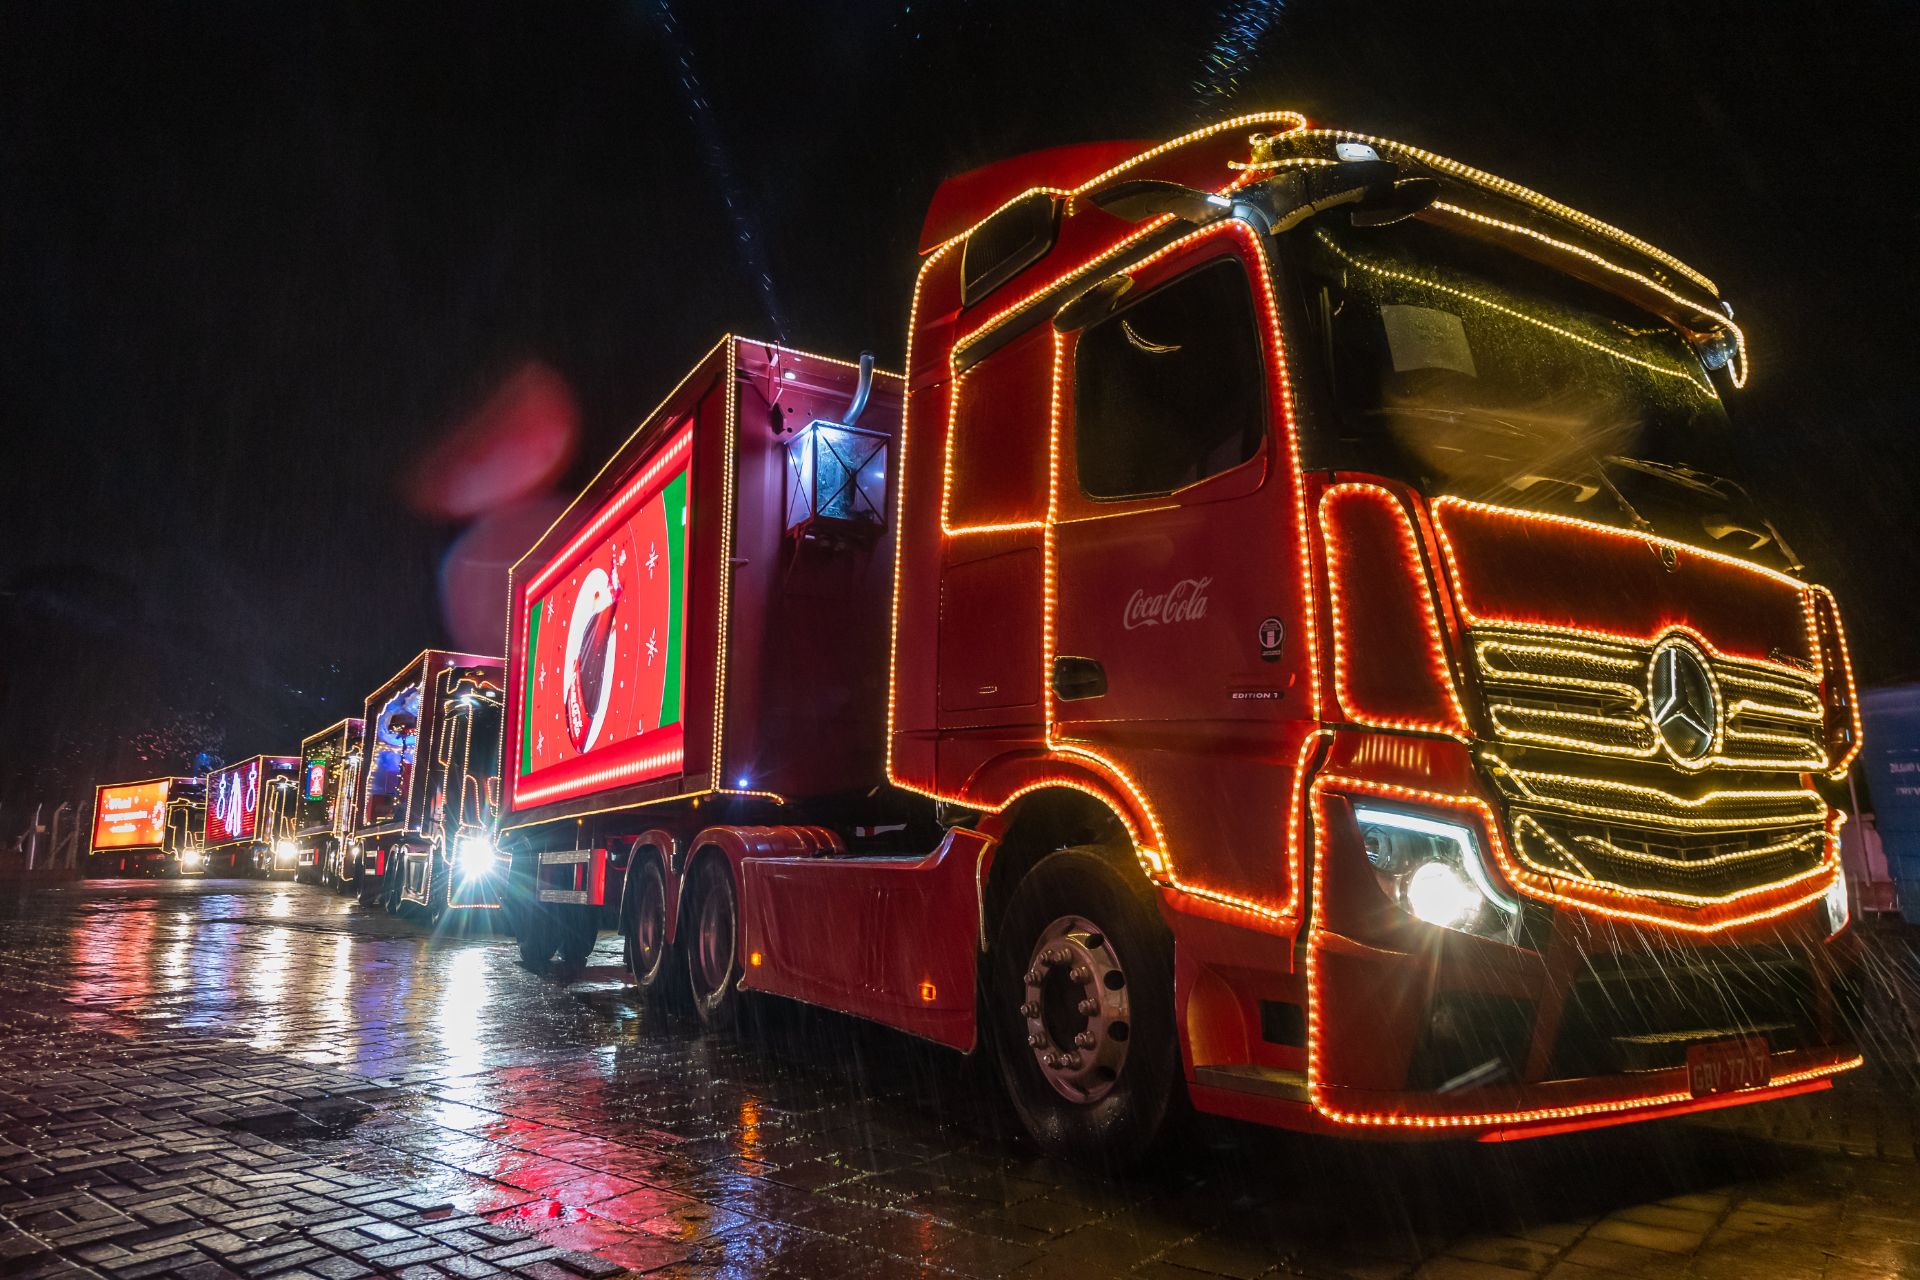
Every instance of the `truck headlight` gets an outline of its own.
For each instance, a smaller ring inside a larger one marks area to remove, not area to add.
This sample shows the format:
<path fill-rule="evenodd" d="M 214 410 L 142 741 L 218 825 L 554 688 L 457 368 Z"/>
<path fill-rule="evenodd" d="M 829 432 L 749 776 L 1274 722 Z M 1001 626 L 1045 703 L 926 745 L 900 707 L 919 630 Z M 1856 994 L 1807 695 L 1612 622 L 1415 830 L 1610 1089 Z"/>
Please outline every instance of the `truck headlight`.
<path fill-rule="evenodd" d="M 296 860 L 298 853 L 298 846 L 293 840 L 283 840 L 277 841 L 274 850 L 276 861 L 284 863 L 291 863 Z"/>
<path fill-rule="evenodd" d="M 1433 926 L 1486 937 L 1510 938 L 1520 919 L 1520 904 L 1496 887 L 1486 869 L 1474 833 L 1466 826 L 1396 809 L 1356 805 L 1354 811 L 1368 859 L 1385 893 L 1410 915 Z"/>
<path fill-rule="evenodd" d="M 490 873 L 495 867 L 496 853 L 492 842 L 486 836 L 464 835 L 455 840 L 455 864 L 464 876 L 475 877 Z"/>
<path fill-rule="evenodd" d="M 1851 914 L 1850 889 L 1845 871 L 1841 869 L 1836 875 L 1835 881 L 1825 894 L 1824 901 L 1830 936 L 1837 934 L 1849 923 Z"/>
<path fill-rule="evenodd" d="M 204 856 L 201 851 L 194 849 L 188 849 L 181 854 L 181 860 L 183 867 L 192 867 L 200 865 Z"/>

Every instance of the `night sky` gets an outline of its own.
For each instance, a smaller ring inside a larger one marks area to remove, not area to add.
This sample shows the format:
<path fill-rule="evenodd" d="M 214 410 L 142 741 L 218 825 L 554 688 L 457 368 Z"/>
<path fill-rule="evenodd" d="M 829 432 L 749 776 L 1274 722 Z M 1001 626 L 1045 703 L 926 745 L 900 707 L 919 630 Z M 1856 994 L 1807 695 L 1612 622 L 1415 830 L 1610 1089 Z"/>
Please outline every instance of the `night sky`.
<path fill-rule="evenodd" d="M 462 525 L 421 513 L 404 485 L 417 459 L 529 367 L 578 409 L 580 448 L 556 488 L 576 486 L 699 354 L 728 329 L 898 365 L 919 220 L 940 178 L 1024 150 L 1101 137 L 1159 139 L 1238 111 L 1277 108 L 1418 143 L 1525 183 L 1656 242 L 1719 281 L 1750 335 L 1756 376 L 1731 406 L 1748 439 L 1753 484 L 1815 575 L 1839 591 L 1865 680 L 1920 678 L 1920 558 L 1909 503 L 1920 469 L 1920 394 L 1910 311 L 1920 288 L 1920 10 L 1911 5 L 1324 3 L 800 3 L 98 4 L 0 3 L 0 842 L 38 799 L 84 798 L 92 781 L 151 776 L 213 757 L 291 751 L 446 631 L 437 573 Z"/>

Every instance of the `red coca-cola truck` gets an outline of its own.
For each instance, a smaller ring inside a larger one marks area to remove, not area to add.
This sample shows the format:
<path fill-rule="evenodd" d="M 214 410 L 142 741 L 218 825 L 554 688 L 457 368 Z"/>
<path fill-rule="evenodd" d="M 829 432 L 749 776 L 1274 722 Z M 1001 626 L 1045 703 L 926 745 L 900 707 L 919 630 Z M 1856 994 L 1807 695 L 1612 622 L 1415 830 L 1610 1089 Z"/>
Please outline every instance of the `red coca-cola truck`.
<path fill-rule="evenodd" d="M 101 785 L 96 788 L 87 875 L 165 874 L 197 874 L 205 870 L 202 847 L 205 786 L 201 778 L 166 777 L 137 782 Z"/>
<path fill-rule="evenodd" d="M 337 883 L 340 863 L 353 820 L 365 723 L 358 717 L 348 717 L 302 740 L 294 833 L 296 879 L 310 883 L 331 885 Z"/>
<path fill-rule="evenodd" d="M 257 755 L 211 771 L 205 778 L 204 817 L 204 868 L 205 872 L 270 877 L 280 874 L 292 876 L 296 868 L 296 848 L 292 838 L 295 825 L 295 794 L 299 764 L 292 757 Z"/>
<path fill-rule="evenodd" d="M 437 753 L 421 749 L 444 741 L 449 717 L 465 721 L 469 711 L 457 701 L 464 694 L 491 688 L 496 699 L 501 679 L 500 658 L 428 648 L 366 698 L 359 748 L 359 772 L 354 823 L 342 859 L 341 882 L 352 886 L 362 904 L 381 904 L 398 913 L 410 898 L 440 904 L 445 898 L 428 889 L 438 867 L 444 887 L 455 852 L 441 827 Z M 491 855 L 484 866 L 491 880 Z"/>
<path fill-rule="evenodd" d="M 1857 1063 L 1858 961 L 1838 859 L 1839 787 L 1859 747 L 1853 688 L 1837 609 L 1736 478 L 1726 402 L 1747 377 L 1746 343 L 1711 280 L 1648 243 L 1531 190 L 1419 148 L 1273 113 L 1241 117 L 1167 142 L 1075 145 L 990 166 L 942 185 L 925 220 L 901 377 L 735 337 L 720 342 L 647 419 L 511 574 L 502 840 L 515 876 L 508 906 L 526 959 L 583 958 L 601 911 L 617 921 L 641 992 L 725 1024 L 749 992 L 784 996 L 871 1018 L 947 1046 L 992 1053 L 1019 1114 L 1047 1148 L 1137 1156 L 1176 1106 L 1327 1133 L 1518 1138 L 1807 1092 Z"/>

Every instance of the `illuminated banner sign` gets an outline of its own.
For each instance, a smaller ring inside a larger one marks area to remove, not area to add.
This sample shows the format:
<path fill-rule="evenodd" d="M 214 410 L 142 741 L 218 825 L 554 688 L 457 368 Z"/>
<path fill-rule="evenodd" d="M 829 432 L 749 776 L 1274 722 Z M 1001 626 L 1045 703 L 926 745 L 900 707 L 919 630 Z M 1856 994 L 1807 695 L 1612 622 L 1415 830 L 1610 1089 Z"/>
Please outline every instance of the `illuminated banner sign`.
<path fill-rule="evenodd" d="M 253 839 L 255 834 L 261 783 L 261 760 L 257 757 L 214 771 L 207 780 L 205 843 L 209 847 Z"/>
<path fill-rule="evenodd" d="M 92 847 L 96 849 L 119 849 L 162 846 L 164 840 L 170 779 L 101 787 L 98 792 Z"/>
<path fill-rule="evenodd" d="M 379 706 L 370 709 L 371 757 L 368 768 L 362 819 L 368 825 L 384 823 L 399 816 L 409 791 L 417 753 L 423 689 L 417 682 L 402 686 Z"/>
<path fill-rule="evenodd" d="M 674 774 L 681 768 L 683 742 L 684 644 L 692 443 L 691 424 L 680 428 L 614 499 L 521 590 L 524 612 L 521 710 L 512 804 L 517 809 Z"/>
<path fill-rule="evenodd" d="M 323 759 L 310 759 L 305 764 L 303 798 L 310 800 L 322 800 L 325 796 L 327 780 L 327 762 Z"/>

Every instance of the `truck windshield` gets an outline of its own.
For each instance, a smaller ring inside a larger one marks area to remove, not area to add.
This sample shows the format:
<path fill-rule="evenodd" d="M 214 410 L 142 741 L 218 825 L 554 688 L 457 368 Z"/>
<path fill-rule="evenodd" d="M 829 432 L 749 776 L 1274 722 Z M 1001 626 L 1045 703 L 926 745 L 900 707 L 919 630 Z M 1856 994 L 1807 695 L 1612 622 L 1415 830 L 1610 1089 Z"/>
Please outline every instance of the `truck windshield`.
<path fill-rule="evenodd" d="M 1559 513 L 1653 532 L 1781 568 L 1798 568 L 1798 562 L 1734 476 L 1735 441 L 1721 400 L 1692 346 L 1677 330 L 1619 298 L 1489 243 L 1414 221 L 1377 229 L 1353 229 L 1325 217 L 1288 237 L 1334 400 L 1307 452 L 1311 466 L 1369 471 L 1413 483 L 1424 492 Z"/>

